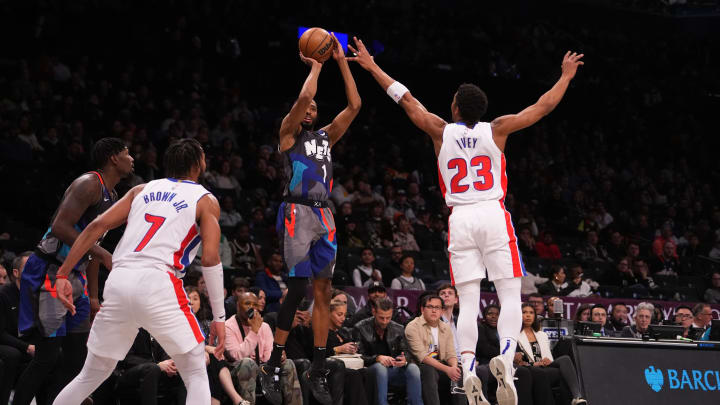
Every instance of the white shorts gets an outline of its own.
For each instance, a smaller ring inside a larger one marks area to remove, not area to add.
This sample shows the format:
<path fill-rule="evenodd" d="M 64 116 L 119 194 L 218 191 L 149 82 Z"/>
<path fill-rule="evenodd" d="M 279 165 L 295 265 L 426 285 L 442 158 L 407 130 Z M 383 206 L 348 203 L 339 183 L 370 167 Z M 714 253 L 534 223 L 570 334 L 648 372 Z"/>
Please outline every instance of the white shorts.
<path fill-rule="evenodd" d="M 456 284 L 485 278 L 487 268 L 487 276 L 490 281 L 506 278 L 521 277 L 526 274 L 520 255 L 514 228 L 511 221 L 510 213 L 505 210 L 503 204 L 499 201 L 483 201 L 472 204 L 453 207 L 448 226 L 448 236 L 450 263 L 450 272 L 452 283 Z"/>
<path fill-rule="evenodd" d="M 160 344 L 170 356 L 186 353 L 204 341 L 205 337 L 198 321 L 190 309 L 182 281 L 169 272 L 153 269 L 114 268 L 110 273 L 105 286 L 103 303 L 93 322 L 88 341 L 88 350 L 95 355 L 120 360 L 124 359 L 134 341 L 140 327 L 146 329 Z"/>

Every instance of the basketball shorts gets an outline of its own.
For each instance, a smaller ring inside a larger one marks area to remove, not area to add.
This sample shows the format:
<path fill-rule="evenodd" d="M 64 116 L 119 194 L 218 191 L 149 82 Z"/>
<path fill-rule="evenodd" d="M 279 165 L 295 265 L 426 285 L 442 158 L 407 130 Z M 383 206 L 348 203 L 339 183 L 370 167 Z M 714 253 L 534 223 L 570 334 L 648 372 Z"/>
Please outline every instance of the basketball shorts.
<path fill-rule="evenodd" d="M 481 279 L 487 277 L 491 281 L 505 278 L 522 277 L 526 274 L 520 254 L 514 229 L 509 212 L 507 212 L 501 202 L 496 200 L 479 202 L 472 204 L 453 207 L 448 226 L 448 247 L 450 259 L 450 273 L 453 284 Z"/>
<path fill-rule="evenodd" d="M 72 270 L 68 277 L 73 289 L 73 298 L 76 311 L 75 315 L 71 315 L 57 297 L 57 292 L 55 288 L 56 275 L 60 264 L 54 260 L 47 260 L 33 253 L 28 259 L 21 276 L 18 326 L 19 332 L 23 335 L 30 335 L 36 333 L 43 337 L 57 337 L 64 336 L 68 333 L 86 333 L 90 328 L 90 306 L 85 276 L 80 270 Z"/>
<path fill-rule="evenodd" d="M 189 306 L 189 301 L 183 286 L 183 282 L 170 272 L 158 269 L 145 269 L 121 267 L 112 270 L 105 284 L 104 299 L 101 308 L 95 317 L 90 333 L 87 346 L 89 351 L 98 356 L 107 357 L 118 360 L 124 359 L 134 341 L 140 327 L 146 329 L 160 344 L 170 356 L 186 353 L 205 340 L 201 326 Z"/>
<path fill-rule="evenodd" d="M 322 278 L 332 278 L 336 261 L 337 243 L 336 229 L 333 216 L 329 208 L 317 208 L 295 203 L 283 202 L 279 207 L 276 227 L 280 240 L 281 250 L 289 277 Z"/>

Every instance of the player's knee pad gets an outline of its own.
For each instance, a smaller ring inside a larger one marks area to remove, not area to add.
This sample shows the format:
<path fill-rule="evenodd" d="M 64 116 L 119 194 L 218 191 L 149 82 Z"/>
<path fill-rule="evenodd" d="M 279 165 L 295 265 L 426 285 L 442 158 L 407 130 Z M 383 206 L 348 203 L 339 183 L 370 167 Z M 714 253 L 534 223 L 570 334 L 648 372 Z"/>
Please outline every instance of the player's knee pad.
<path fill-rule="evenodd" d="M 279 312 L 277 322 L 277 328 L 286 331 L 290 331 L 295 314 L 295 313 L 300 303 L 305 296 L 308 284 L 308 279 L 304 278 L 290 278 L 287 283 L 288 287 L 288 291 L 285 299 L 282 304 Z"/>

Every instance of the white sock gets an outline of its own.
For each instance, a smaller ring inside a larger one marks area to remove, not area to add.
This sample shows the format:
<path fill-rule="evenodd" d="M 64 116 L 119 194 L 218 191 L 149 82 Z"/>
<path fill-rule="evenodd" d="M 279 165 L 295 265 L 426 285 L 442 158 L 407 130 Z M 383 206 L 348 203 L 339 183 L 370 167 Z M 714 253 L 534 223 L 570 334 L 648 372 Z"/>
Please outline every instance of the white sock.
<path fill-rule="evenodd" d="M 204 343 L 200 343 L 190 351 L 186 353 L 172 356 L 179 373 L 185 384 L 187 392 L 186 403 L 196 405 L 211 405 L 211 396 L 206 368 L 204 355 L 205 347 Z"/>
<path fill-rule="evenodd" d="M 497 328 L 500 339 L 500 351 L 502 356 L 512 364 L 517 346 L 516 340 L 522 326 L 521 293 L 521 278 L 506 278 L 494 281 L 501 308 Z"/>
<path fill-rule="evenodd" d="M 475 280 L 467 282 L 456 284 L 456 288 L 458 293 L 460 308 L 457 325 L 457 332 L 458 344 L 461 354 L 461 363 L 465 377 L 471 374 L 475 374 L 475 353 L 477 342 L 477 319 L 479 314 L 480 294 L 480 280 Z"/>
<path fill-rule="evenodd" d="M 53 402 L 53 405 L 75 405 L 79 404 L 83 401 L 110 376 L 117 363 L 117 360 L 94 355 L 92 352 L 88 351 L 85 363 L 81 371 L 60 393 Z"/>

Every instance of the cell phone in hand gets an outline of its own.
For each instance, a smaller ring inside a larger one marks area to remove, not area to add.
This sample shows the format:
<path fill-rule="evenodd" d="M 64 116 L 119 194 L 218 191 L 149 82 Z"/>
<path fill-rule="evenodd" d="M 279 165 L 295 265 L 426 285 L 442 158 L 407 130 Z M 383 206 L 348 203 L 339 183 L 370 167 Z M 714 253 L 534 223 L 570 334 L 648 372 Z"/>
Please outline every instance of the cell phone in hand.
<path fill-rule="evenodd" d="M 247 310 L 246 314 L 248 318 L 248 319 L 252 319 L 254 317 L 255 313 L 254 308 L 251 308 Z"/>

